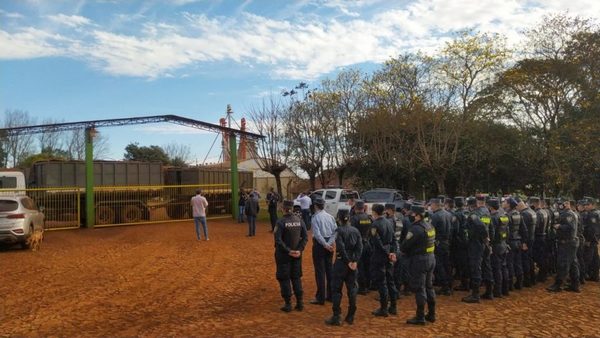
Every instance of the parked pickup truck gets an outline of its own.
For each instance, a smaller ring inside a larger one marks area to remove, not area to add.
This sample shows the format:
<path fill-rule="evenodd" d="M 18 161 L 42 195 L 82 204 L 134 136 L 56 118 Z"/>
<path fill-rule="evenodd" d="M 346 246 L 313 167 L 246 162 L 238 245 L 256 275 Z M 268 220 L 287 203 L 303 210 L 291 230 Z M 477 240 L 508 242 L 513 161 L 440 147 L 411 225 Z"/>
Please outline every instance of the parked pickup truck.
<path fill-rule="evenodd" d="M 358 192 L 353 190 L 342 189 L 336 188 L 329 188 L 327 189 L 320 189 L 315 191 L 310 194 L 311 199 L 314 200 L 319 197 L 324 199 L 325 203 L 325 211 L 334 216 L 337 216 L 338 209 L 350 209 L 349 200 L 352 198 L 357 199 L 361 198 Z M 294 203 L 295 209 L 299 209 L 299 202 L 295 200 Z"/>
<path fill-rule="evenodd" d="M 365 203 L 365 212 L 370 215 L 371 209 L 374 204 L 382 204 L 393 203 L 396 207 L 396 211 L 399 211 L 402 207 L 404 203 L 403 197 L 400 191 L 393 189 L 381 188 L 377 188 L 362 193 L 362 198 Z"/>

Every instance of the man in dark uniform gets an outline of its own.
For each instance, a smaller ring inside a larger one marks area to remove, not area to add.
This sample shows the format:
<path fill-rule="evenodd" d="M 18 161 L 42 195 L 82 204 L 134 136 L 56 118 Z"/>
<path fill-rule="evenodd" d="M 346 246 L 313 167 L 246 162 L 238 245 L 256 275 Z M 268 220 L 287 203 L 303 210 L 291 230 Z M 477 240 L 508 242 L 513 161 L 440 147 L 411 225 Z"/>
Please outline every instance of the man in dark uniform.
<path fill-rule="evenodd" d="M 361 256 L 362 250 L 362 239 L 358 230 L 351 226 L 347 225 L 349 220 L 349 209 L 340 209 L 337 214 L 338 224 L 336 231 L 336 257 L 332 272 L 332 289 L 333 315 L 330 319 L 326 320 L 326 324 L 339 326 L 341 323 L 340 319 L 341 311 L 342 287 L 345 283 L 349 302 L 348 311 L 344 321 L 349 324 L 353 324 L 356 307 L 357 286 L 356 286 L 358 262 Z"/>
<path fill-rule="evenodd" d="M 494 287 L 493 296 L 496 297 L 508 296 L 509 292 L 508 271 L 506 259 L 508 248 L 507 239 L 508 241 L 509 219 L 500 207 L 499 199 L 493 198 L 487 201 L 490 210 L 491 218 L 491 226 L 494 234 L 491 238 L 492 253 L 491 258 L 491 263 L 494 279 Z"/>
<path fill-rule="evenodd" d="M 392 203 L 385 203 L 385 209 L 386 217 L 392 226 L 394 230 L 394 245 L 393 245 L 396 249 L 395 253 L 396 255 L 396 262 L 393 262 L 393 280 L 397 291 L 396 296 L 397 300 L 399 298 L 400 292 L 399 293 L 400 287 L 399 282 L 401 274 L 401 269 L 400 262 L 398 262 L 399 252 L 399 247 L 402 233 L 404 225 L 403 222 L 403 217 L 400 212 L 396 212 L 396 205 Z"/>
<path fill-rule="evenodd" d="M 439 281 L 441 288 L 438 292 L 438 294 L 447 295 L 452 295 L 452 275 L 450 267 L 450 238 L 452 226 L 452 214 L 442 208 L 441 205 L 442 201 L 438 199 L 431 199 L 430 204 L 432 213 L 430 217 L 431 221 L 431 225 L 435 228 L 436 235 L 435 258 L 436 262 L 435 275 Z"/>
<path fill-rule="evenodd" d="M 558 292 L 562 291 L 561 287 L 567 275 L 570 274 L 571 284 L 566 290 L 575 292 L 579 292 L 579 268 L 576 255 L 579 240 L 577 234 L 577 221 L 576 216 L 571 209 L 568 201 L 558 200 L 557 203 L 560 215 L 558 220 L 558 224 L 553 225 L 557 232 L 558 250 L 558 257 L 556 278 L 554 284 L 546 289 L 551 292 Z"/>
<path fill-rule="evenodd" d="M 364 212 L 365 204 L 363 200 L 356 200 L 354 205 L 355 215 L 351 217 L 350 224 L 357 229 L 361 235 L 363 247 L 362 253 L 358 265 L 358 287 L 359 285 L 358 293 L 362 295 L 367 294 L 371 286 L 370 267 L 371 247 L 369 241 L 369 237 L 372 221 L 371 217 Z"/>
<path fill-rule="evenodd" d="M 586 212 L 585 217 L 583 220 L 584 234 L 584 260 L 587 266 L 586 267 L 587 276 L 588 280 L 598 282 L 600 279 L 599 273 L 600 267 L 600 260 L 598 252 L 598 244 L 600 236 L 600 212 L 596 208 L 596 202 L 594 198 L 589 197 L 585 197 L 585 203 L 584 203 Z"/>
<path fill-rule="evenodd" d="M 408 257 L 404 255 L 400 255 L 397 259 L 395 273 L 397 273 L 395 282 L 398 293 L 403 289 L 403 295 L 406 296 L 410 295 L 411 289 L 409 284 L 410 280 L 409 263 Z M 410 221 L 409 216 L 410 210 L 412 205 L 407 200 L 403 204 L 401 211 L 402 215 L 402 221 L 403 225 L 402 230 L 400 237 L 399 244 L 400 245 L 405 241 L 408 231 L 412 224 Z"/>
<path fill-rule="evenodd" d="M 479 303 L 480 299 L 480 288 L 482 280 L 482 266 L 486 249 L 489 244 L 489 239 L 488 228 L 481 218 L 485 216 L 489 219 L 489 215 L 487 215 L 477 207 L 477 200 L 473 197 L 467 198 L 467 205 L 469 209 L 466 222 L 466 226 L 468 230 L 468 259 L 470 274 L 471 294 L 463 298 L 462 301 L 468 303 Z M 486 279 L 491 279 L 490 276 L 485 275 Z M 491 276 L 491 266 L 489 273 Z"/>
<path fill-rule="evenodd" d="M 435 228 L 423 221 L 423 216 L 425 212 L 425 208 L 421 205 L 411 205 L 410 219 L 412 223 L 405 240 L 401 245 L 400 252 L 405 256 L 409 258 L 410 274 L 410 285 L 414 292 L 417 307 L 415 317 L 406 321 L 408 324 L 419 325 L 424 325 L 426 321 L 435 322 L 436 318 L 436 298 L 433 286 L 433 274 L 436 264 L 434 255 L 435 247 Z M 428 314 L 425 316 L 425 303 L 428 307 Z"/>
<path fill-rule="evenodd" d="M 372 208 L 372 215 L 374 219 L 371 227 L 370 240 L 372 250 L 370 266 L 372 278 L 379 291 L 379 296 L 380 308 L 372 312 L 374 316 L 388 317 L 388 312 L 395 315 L 397 311 L 396 306 L 396 289 L 393 277 L 393 264 L 396 260 L 396 249 L 394 246 L 394 230 L 390 222 L 383 217 L 384 210 L 384 206 L 380 204 L 374 204 Z M 389 309 L 388 306 L 388 299 L 389 301 Z"/>
<path fill-rule="evenodd" d="M 274 231 L 275 247 L 276 277 L 280 285 L 280 292 L 286 304 L 280 309 L 285 312 L 289 312 L 292 310 L 291 303 L 292 287 L 296 298 L 296 310 L 303 311 L 303 291 L 301 282 L 302 272 L 302 253 L 308 241 L 306 227 L 301 218 L 292 213 L 293 207 L 293 201 L 287 200 L 283 202 L 283 217 L 278 220 Z"/>
<path fill-rule="evenodd" d="M 534 270 L 533 281 L 545 282 L 547 277 L 548 272 L 545 248 L 546 250 L 546 233 L 550 220 L 550 216 L 545 208 L 543 208 L 543 201 L 537 197 L 530 197 L 529 201 L 532 209 L 536 214 L 537 221 L 534 232 L 534 241 L 531 249 L 533 261 L 538 269 L 537 277 Z"/>
<path fill-rule="evenodd" d="M 576 216 L 578 226 L 577 230 L 577 234 L 579 243 L 576 255 L 577 257 L 579 268 L 579 282 L 581 285 L 585 284 L 586 269 L 586 265 L 584 259 L 584 242 L 585 244 L 584 230 L 582 224 L 584 216 L 586 213 L 584 206 L 584 202 L 585 201 L 581 200 L 577 203 L 577 207 L 572 207 L 572 210 Z M 575 206 L 575 201 L 571 201 L 571 206 Z"/>
<path fill-rule="evenodd" d="M 556 208 L 552 199 L 547 198 L 545 201 L 546 209 L 549 215 L 549 223 L 545 233 L 547 233 L 546 240 L 545 250 L 546 254 L 546 262 L 548 269 L 548 274 L 552 274 L 556 273 L 557 255 L 557 250 L 556 229 L 554 228 L 554 224 L 558 223 L 559 215 L 558 209 Z"/>
<path fill-rule="evenodd" d="M 523 247 L 522 238 L 528 238 L 527 229 L 522 221 L 521 214 L 516 209 L 518 203 L 517 198 L 509 197 L 503 202 L 503 206 L 509 219 L 509 246 L 510 250 L 507 256 L 507 262 L 509 273 L 509 290 L 512 291 L 513 287 L 519 291 L 523 285 L 523 272 L 522 257 Z M 516 281 L 513 286 L 513 277 Z"/>
<path fill-rule="evenodd" d="M 457 277 L 460 279 L 460 285 L 453 289 L 457 291 L 469 291 L 469 271 L 467 247 L 468 241 L 468 230 L 466 227 L 466 212 L 464 208 L 465 201 L 464 197 L 459 196 L 454 198 L 456 208 L 453 212 L 454 217 L 456 218 L 455 229 L 450 249 L 456 272 Z"/>
<path fill-rule="evenodd" d="M 521 200 L 517 205 L 517 209 L 521 215 L 522 221 L 527 229 L 528 237 L 524 241 L 522 257 L 522 264 L 524 276 L 524 287 L 530 287 L 535 284 L 535 275 L 533 257 L 533 245 L 535 238 L 535 231 L 537 224 L 537 216 L 535 212 Z"/>
<path fill-rule="evenodd" d="M 279 194 L 273 190 L 275 189 L 271 187 L 269 193 L 267 193 L 266 198 L 268 205 L 268 210 L 270 217 L 271 228 L 271 232 L 273 231 L 276 224 L 278 218 L 277 211 L 277 206 L 280 200 Z"/>

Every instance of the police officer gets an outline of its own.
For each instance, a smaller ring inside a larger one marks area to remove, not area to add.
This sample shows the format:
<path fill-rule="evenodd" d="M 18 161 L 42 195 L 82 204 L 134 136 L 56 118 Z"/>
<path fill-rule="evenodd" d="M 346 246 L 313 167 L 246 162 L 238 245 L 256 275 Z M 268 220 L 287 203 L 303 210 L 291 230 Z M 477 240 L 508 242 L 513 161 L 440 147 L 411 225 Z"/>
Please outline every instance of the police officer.
<path fill-rule="evenodd" d="M 482 280 L 482 266 L 486 248 L 489 244 L 489 240 L 488 227 L 483 223 L 481 219 L 484 215 L 477 206 L 477 200 L 473 197 L 467 198 L 467 205 L 469 209 L 466 222 L 466 227 L 468 230 L 468 261 L 470 274 L 471 294 L 463 298 L 462 301 L 468 303 L 479 303 L 480 299 L 480 288 Z"/>
<path fill-rule="evenodd" d="M 600 237 L 600 211 L 596 209 L 596 202 L 594 198 L 586 197 L 584 204 L 586 213 L 583 220 L 584 234 L 584 260 L 586 264 L 587 280 L 598 282 L 600 279 L 599 273 L 600 265 L 600 260 L 598 252 L 598 244 Z"/>
<path fill-rule="evenodd" d="M 299 311 L 303 311 L 303 292 L 301 280 L 302 274 L 302 253 L 308 241 L 306 227 L 302 219 L 293 213 L 293 202 L 289 200 L 284 200 L 282 207 L 284 215 L 277 222 L 274 230 L 276 273 L 276 277 L 280 285 L 280 292 L 286 304 L 280 309 L 285 312 L 289 312 L 292 310 L 291 303 L 292 287 L 296 298 L 296 305 L 295 309 Z"/>
<path fill-rule="evenodd" d="M 393 264 L 396 260 L 394 241 L 394 230 L 389 222 L 383 217 L 384 211 L 384 206 L 380 204 L 374 204 L 372 208 L 372 213 L 374 220 L 371 227 L 370 242 L 372 250 L 370 265 L 372 278 L 379 291 L 379 298 L 380 306 L 377 310 L 373 311 L 373 315 L 377 316 L 386 317 L 390 313 L 395 315 L 397 311 L 396 306 L 396 290 L 393 278 Z M 388 299 L 389 301 L 389 309 L 388 306 Z"/>
<path fill-rule="evenodd" d="M 579 240 L 577 234 L 577 229 L 578 225 L 575 213 L 571 210 L 569 201 L 559 200 L 557 202 L 560 215 L 558 221 L 554 226 L 557 232 L 558 250 L 557 274 L 554 284 L 546 289 L 551 292 L 560 292 L 562 284 L 569 273 L 572 284 L 566 290 L 575 292 L 579 292 L 579 268 L 576 254 Z"/>
<path fill-rule="evenodd" d="M 324 210 L 325 201 L 321 198 L 316 198 L 314 202 L 315 212 L 311 219 L 313 239 L 312 254 L 317 290 L 315 298 L 310 301 L 310 304 L 317 305 L 323 305 L 326 300 L 331 301 L 331 275 L 333 254 L 334 250 L 336 223 L 335 218 Z"/>
<path fill-rule="evenodd" d="M 577 257 L 579 268 L 579 281 L 581 285 L 585 284 L 585 277 L 587 273 L 586 269 L 586 265 L 584 259 L 584 246 L 585 242 L 584 231 L 582 224 L 584 216 L 586 213 L 584 205 L 584 199 L 577 202 L 577 207 L 572 209 L 576 216 L 578 226 L 577 230 L 578 234 L 579 243 L 576 255 Z M 575 201 L 571 201 L 571 206 L 575 206 Z"/>
<path fill-rule="evenodd" d="M 435 275 L 441 287 L 437 294 L 448 295 L 452 295 L 452 275 L 450 263 L 450 238 L 452 226 L 452 214 L 442 208 L 441 203 L 444 202 L 436 198 L 430 200 L 431 212 L 431 225 L 435 228 L 436 236 L 435 259 L 436 260 Z"/>
<path fill-rule="evenodd" d="M 556 273 L 557 255 L 557 250 L 556 229 L 554 228 L 554 224 L 558 223 L 559 217 L 559 213 L 552 199 L 548 198 L 545 201 L 546 209 L 549 215 L 549 223 L 546 229 L 547 236 L 546 237 L 546 243 L 545 247 L 546 257 L 546 262 L 548 269 L 548 274 L 552 274 Z"/>
<path fill-rule="evenodd" d="M 431 225 L 424 222 L 423 217 L 426 209 L 421 205 L 411 205 L 410 219 L 412 223 L 405 240 L 401 245 L 400 250 L 404 256 L 409 257 L 410 275 L 410 285 L 415 294 L 415 299 L 417 307 L 415 317 L 406 321 L 408 324 L 419 325 L 424 325 L 426 321 L 435 322 L 436 318 L 436 297 L 433 285 L 433 274 L 436 264 L 434 255 L 436 235 L 435 228 Z M 425 303 L 428 307 L 428 312 L 425 316 Z"/>
<path fill-rule="evenodd" d="M 457 291 L 469 291 L 469 271 L 467 247 L 468 241 L 468 230 L 466 227 L 466 212 L 464 208 L 465 200 L 462 196 L 454 197 L 455 207 L 453 214 L 456 219 L 455 228 L 451 245 L 452 260 L 456 271 L 456 275 L 461 284 L 453 289 Z"/>
<path fill-rule="evenodd" d="M 548 271 L 546 256 L 546 231 L 548 227 L 550 219 L 550 216 L 546 209 L 543 208 L 543 201 L 537 197 L 530 197 L 529 201 L 532 209 L 536 214 L 537 221 L 534 232 L 534 241 L 531 249 L 533 261 L 538 269 L 537 276 L 533 275 L 533 281 L 545 282 L 547 277 Z"/>
<path fill-rule="evenodd" d="M 364 295 L 367 294 L 371 286 L 370 267 L 371 247 L 369 241 L 369 235 L 371 230 L 372 218 L 364 212 L 365 204 L 363 200 L 356 200 L 354 205 L 355 215 L 351 217 L 350 221 L 351 225 L 357 229 L 361 235 L 363 247 L 362 253 L 358 265 L 358 294 Z"/>
<path fill-rule="evenodd" d="M 496 297 L 508 296 L 509 292 L 508 269 L 506 259 L 507 253 L 509 248 L 507 243 L 509 227 L 509 219 L 500 207 L 500 200 L 493 198 L 487 201 L 491 216 L 491 226 L 494 234 L 491 238 L 492 254 L 490 258 L 494 279 L 494 287 L 493 296 Z"/>
<path fill-rule="evenodd" d="M 535 276 L 532 249 L 535 238 L 535 231 L 537 223 L 537 216 L 535 212 L 520 199 L 517 208 L 521 215 L 522 221 L 527 229 L 528 237 L 523 240 L 522 264 L 524 276 L 524 281 L 523 285 L 526 287 L 530 287 L 535 284 Z"/>
<path fill-rule="evenodd" d="M 390 222 L 394 231 L 394 246 L 396 249 L 395 253 L 396 255 L 396 262 L 393 262 L 393 280 L 397 291 L 396 294 L 396 298 L 399 299 L 401 285 L 399 285 L 401 278 L 401 267 L 398 261 L 398 257 L 400 256 L 399 247 L 404 226 L 403 217 L 400 212 L 396 212 L 396 205 L 392 203 L 386 203 L 385 206 L 386 219 Z"/>
<path fill-rule="evenodd" d="M 522 255 L 524 244 L 521 239 L 528 238 L 527 229 L 522 221 L 521 214 L 516 209 L 519 202 L 515 197 L 507 197 L 503 203 L 503 207 L 509 219 L 509 240 L 508 242 L 510 250 L 507 256 L 507 262 L 509 273 L 509 290 L 512 291 L 513 287 L 518 290 L 522 289 L 523 283 L 523 274 Z M 517 280 L 513 286 L 513 278 Z"/>
<path fill-rule="evenodd" d="M 409 284 L 410 280 L 409 261 L 408 257 L 405 255 L 400 255 L 397 259 L 395 273 L 400 274 L 395 276 L 395 284 L 399 295 L 402 289 L 403 290 L 402 294 L 406 296 L 410 295 L 411 289 Z M 408 231 L 412 224 L 409 217 L 410 211 L 412 205 L 409 201 L 404 201 L 401 211 L 402 217 L 403 228 L 400 236 L 399 245 L 401 245 L 406 239 Z"/>
<path fill-rule="evenodd" d="M 341 313 L 342 285 L 346 284 L 347 293 L 349 302 L 347 314 L 344 321 L 349 324 L 353 324 L 356 307 L 357 284 L 356 286 L 358 262 L 361 256 L 362 250 L 362 239 L 359 231 L 355 228 L 348 225 L 349 217 L 349 209 L 340 209 L 337 214 L 338 224 L 336 231 L 336 257 L 332 272 L 332 288 L 333 316 L 326 321 L 326 325 L 341 325 L 340 317 Z"/>

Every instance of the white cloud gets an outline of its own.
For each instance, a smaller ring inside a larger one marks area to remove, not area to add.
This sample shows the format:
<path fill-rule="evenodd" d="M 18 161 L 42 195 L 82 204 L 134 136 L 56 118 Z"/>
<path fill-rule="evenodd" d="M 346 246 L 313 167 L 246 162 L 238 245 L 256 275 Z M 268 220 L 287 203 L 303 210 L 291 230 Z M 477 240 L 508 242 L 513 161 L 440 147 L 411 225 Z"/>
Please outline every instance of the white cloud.
<path fill-rule="evenodd" d="M 346 13 L 345 21 L 334 16 L 327 18 L 301 15 L 294 19 L 281 20 L 245 13 L 232 17 L 209 17 L 203 14 L 181 13 L 184 20 L 156 21 L 142 16 L 128 27 L 127 33 L 94 25 L 90 19 L 75 15 L 69 16 L 62 14 L 46 17 L 52 22 L 59 22 L 69 28 L 56 33 L 43 31 L 33 27 L 16 28 L 12 32 L 0 30 L 0 59 L 29 58 L 61 55 L 84 60 L 108 74 L 150 78 L 180 76 L 189 67 L 216 62 L 231 61 L 247 67 L 264 66 L 272 76 L 289 79 L 313 79 L 339 68 L 365 62 L 380 62 L 404 52 L 420 50 L 430 52 L 442 47 L 453 31 L 470 28 L 505 34 L 512 43 L 519 38 L 519 31 L 533 24 L 547 13 L 569 10 L 570 14 L 586 16 L 590 13 L 600 13 L 600 2 L 587 0 L 565 2 L 558 0 L 534 0 L 526 2 L 518 0 L 467 0 L 457 1 L 435 0 L 418 0 L 399 8 L 382 11 L 367 18 L 355 16 L 364 8 L 381 0 L 337 1 L 321 1 L 304 3 L 330 7 Z M 179 0 L 181 5 L 190 0 Z"/>
<path fill-rule="evenodd" d="M 77 27 L 91 24 L 91 20 L 85 17 L 76 15 L 66 15 L 61 13 L 61 14 L 46 16 L 52 22 L 68 26 L 69 27 Z"/>
<path fill-rule="evenodd" d="M 21 14 L 16 12 L 8 12 L 1 9 L 0 10 L 0 15 L 11 19 L 20 19 L 25 17 Z"/>

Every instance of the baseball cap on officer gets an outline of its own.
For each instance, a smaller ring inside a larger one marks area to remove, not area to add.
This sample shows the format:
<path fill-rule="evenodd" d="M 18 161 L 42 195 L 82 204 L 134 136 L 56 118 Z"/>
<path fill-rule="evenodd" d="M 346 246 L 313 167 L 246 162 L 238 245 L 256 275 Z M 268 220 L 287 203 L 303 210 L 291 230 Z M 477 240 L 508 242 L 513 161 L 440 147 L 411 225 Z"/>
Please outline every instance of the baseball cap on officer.
<path fill-rule="evenodd" d="M 496 210 L 500 209 L 500 201 L 496 198 L 490 198 L 487 202 L 488 206 Z"/>
<path fill-rule="evenodd" d="M 343 222 L 347 222 L 349 219 L 349 210 L 347 209 L 339 209 L 337 215 L 337 219 Z"/>
<path fill-rule="evenodd" d="M 464 197 L 460 196 L 456 196 L 458 197 L 454 197 L 454 202 L 456 207 L 463 207 L 465 202 Z"/>
<path fill-rule="evenodd" d="M 422 216 L 425 212 L 425 208 L 423 205 L 417 204 L 415 204 L 411 206 L 410 210 L 414 213 Z"/>
<path fill-rule="evenodd" d="M 365 202 L 362 200 L 355 200 L 355 208 L 359 209 L 363 209 L 365 206 Z"/>

